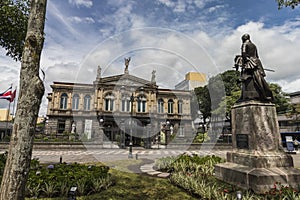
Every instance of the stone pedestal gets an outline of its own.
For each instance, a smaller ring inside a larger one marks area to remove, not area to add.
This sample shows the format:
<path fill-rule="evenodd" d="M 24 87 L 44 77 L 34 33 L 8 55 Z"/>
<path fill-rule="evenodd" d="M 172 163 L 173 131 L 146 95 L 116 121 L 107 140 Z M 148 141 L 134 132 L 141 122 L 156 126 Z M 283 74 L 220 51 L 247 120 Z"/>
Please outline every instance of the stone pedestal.
<path fill-rule="evenodd" d="M 233 184 L 244 189 L 251 189 L 257 193 L 264 193 L 273 188 L 275 182 L 280 182 L 283 184 L 299 189 L 300 175 L 300 170 L 293 168 L 293 161 L 292 157 L 284 152 L 282 147 L 277 118 L 276 111 L 274 104 L 268 103 L 262 103 L 254 101 L 237 103 L 232 110 L 232 139 L 233 151 L 227 153 L 227 162 L 215 166 L 215 174 L 217 178 L 229 183 Z"/>

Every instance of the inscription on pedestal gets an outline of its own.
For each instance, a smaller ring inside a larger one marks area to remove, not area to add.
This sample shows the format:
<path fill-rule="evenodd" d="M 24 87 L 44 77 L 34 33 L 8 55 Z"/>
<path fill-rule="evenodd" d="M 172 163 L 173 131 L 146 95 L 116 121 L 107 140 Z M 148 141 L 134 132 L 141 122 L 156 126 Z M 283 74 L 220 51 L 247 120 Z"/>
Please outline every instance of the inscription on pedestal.
<path fill-rule="evenodd" d="M 248 140 L 248 135 L 246 134 L 236 134 L 236 140 L 237 148 L 240 149 L 249 149 Z"/>

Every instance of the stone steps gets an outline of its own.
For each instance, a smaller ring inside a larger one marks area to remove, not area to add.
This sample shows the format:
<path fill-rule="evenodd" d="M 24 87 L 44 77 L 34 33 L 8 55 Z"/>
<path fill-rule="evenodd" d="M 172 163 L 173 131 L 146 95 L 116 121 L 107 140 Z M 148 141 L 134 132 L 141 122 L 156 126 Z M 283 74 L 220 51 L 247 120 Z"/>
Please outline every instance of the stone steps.
<path fill-rule="evenodd" d="M 157 171 L 153 169 L 154 163 L 152 163 L 150 164 L 142 165 L 140 168 L 140 170 L 144 173 L 149 174 L 147 175 L 163 178 L 168 178 L 170 175 L 170 173 L 168 173 Z"/>

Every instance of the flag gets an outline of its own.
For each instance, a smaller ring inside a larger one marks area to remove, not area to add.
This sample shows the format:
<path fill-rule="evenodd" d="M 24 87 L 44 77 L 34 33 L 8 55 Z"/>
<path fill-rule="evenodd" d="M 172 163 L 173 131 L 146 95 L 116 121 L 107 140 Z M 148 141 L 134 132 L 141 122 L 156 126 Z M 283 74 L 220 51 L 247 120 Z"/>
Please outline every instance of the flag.
<path fill-rule="evenodd" d="M 12 91 L 12 87 L 8 88 L 5 92 L 1 93 L 0 94 L 0 99 L 5 99 L 11 102 L 13 102 L 16 95 L 16 91 L 15 89 L 13 93 Z"/>
<path fill-rule="evenodd" d="M 12 102 L 14 101 L 16 94 L 16 88 L 13 93 L 12 91 L 11 97 L 9 101 Z"/>

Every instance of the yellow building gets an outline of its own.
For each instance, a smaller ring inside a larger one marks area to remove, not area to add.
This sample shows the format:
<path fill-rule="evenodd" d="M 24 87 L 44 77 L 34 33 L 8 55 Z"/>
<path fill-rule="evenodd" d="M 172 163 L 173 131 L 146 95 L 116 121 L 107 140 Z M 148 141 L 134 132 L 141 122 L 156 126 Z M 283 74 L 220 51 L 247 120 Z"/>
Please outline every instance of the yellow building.
<path fill-rule="evenodd" d="M 206 85 L 207 83 L 207 81 L 206 74 L 197 72 L 188 72 L 185 76 L 185 80 L 184 80 L 175 86 L 175 89 L 184 90 L 193 90 L 198 87 L 202 87 Z"/>
<path fill-rule="evenodd" d="M 102 143 L 107 140 L 117 142 L 123 148 L 131 143 L 134 145 L 145 145 L 156 139 L 161 130 L 161 124 L 168 123 L 172 128 L 172 137 L 174 142 L 184 142 L 191 139 L 192 131 L 191 104 L 191 94 L 189 91 L 165 89 L 160 89 L 156 84 L 155 75 L 155 71 L 152 72 L 151 82 L 129 74 L 128 66 L 125 62 L 125 69 L 123 74 L 105 77 L 101 77 L 101 68 L 98 68 L 96 80 L 91 84 L 55 82 L 51 85 L 52 92 L 48 94 L 47 127 L 47 134 L 77 133 L 81 137 L 85 136 L 88 139 Z M 170 131 L 168 132 L 166 140 L 171 138 Z"/>
<path fill-rule="evenodd" d="M 7 109 L 0 109 L 0 121 L 11 121 L 13 118 L 13 116 L 9 114 L 9 110 Z"/>

